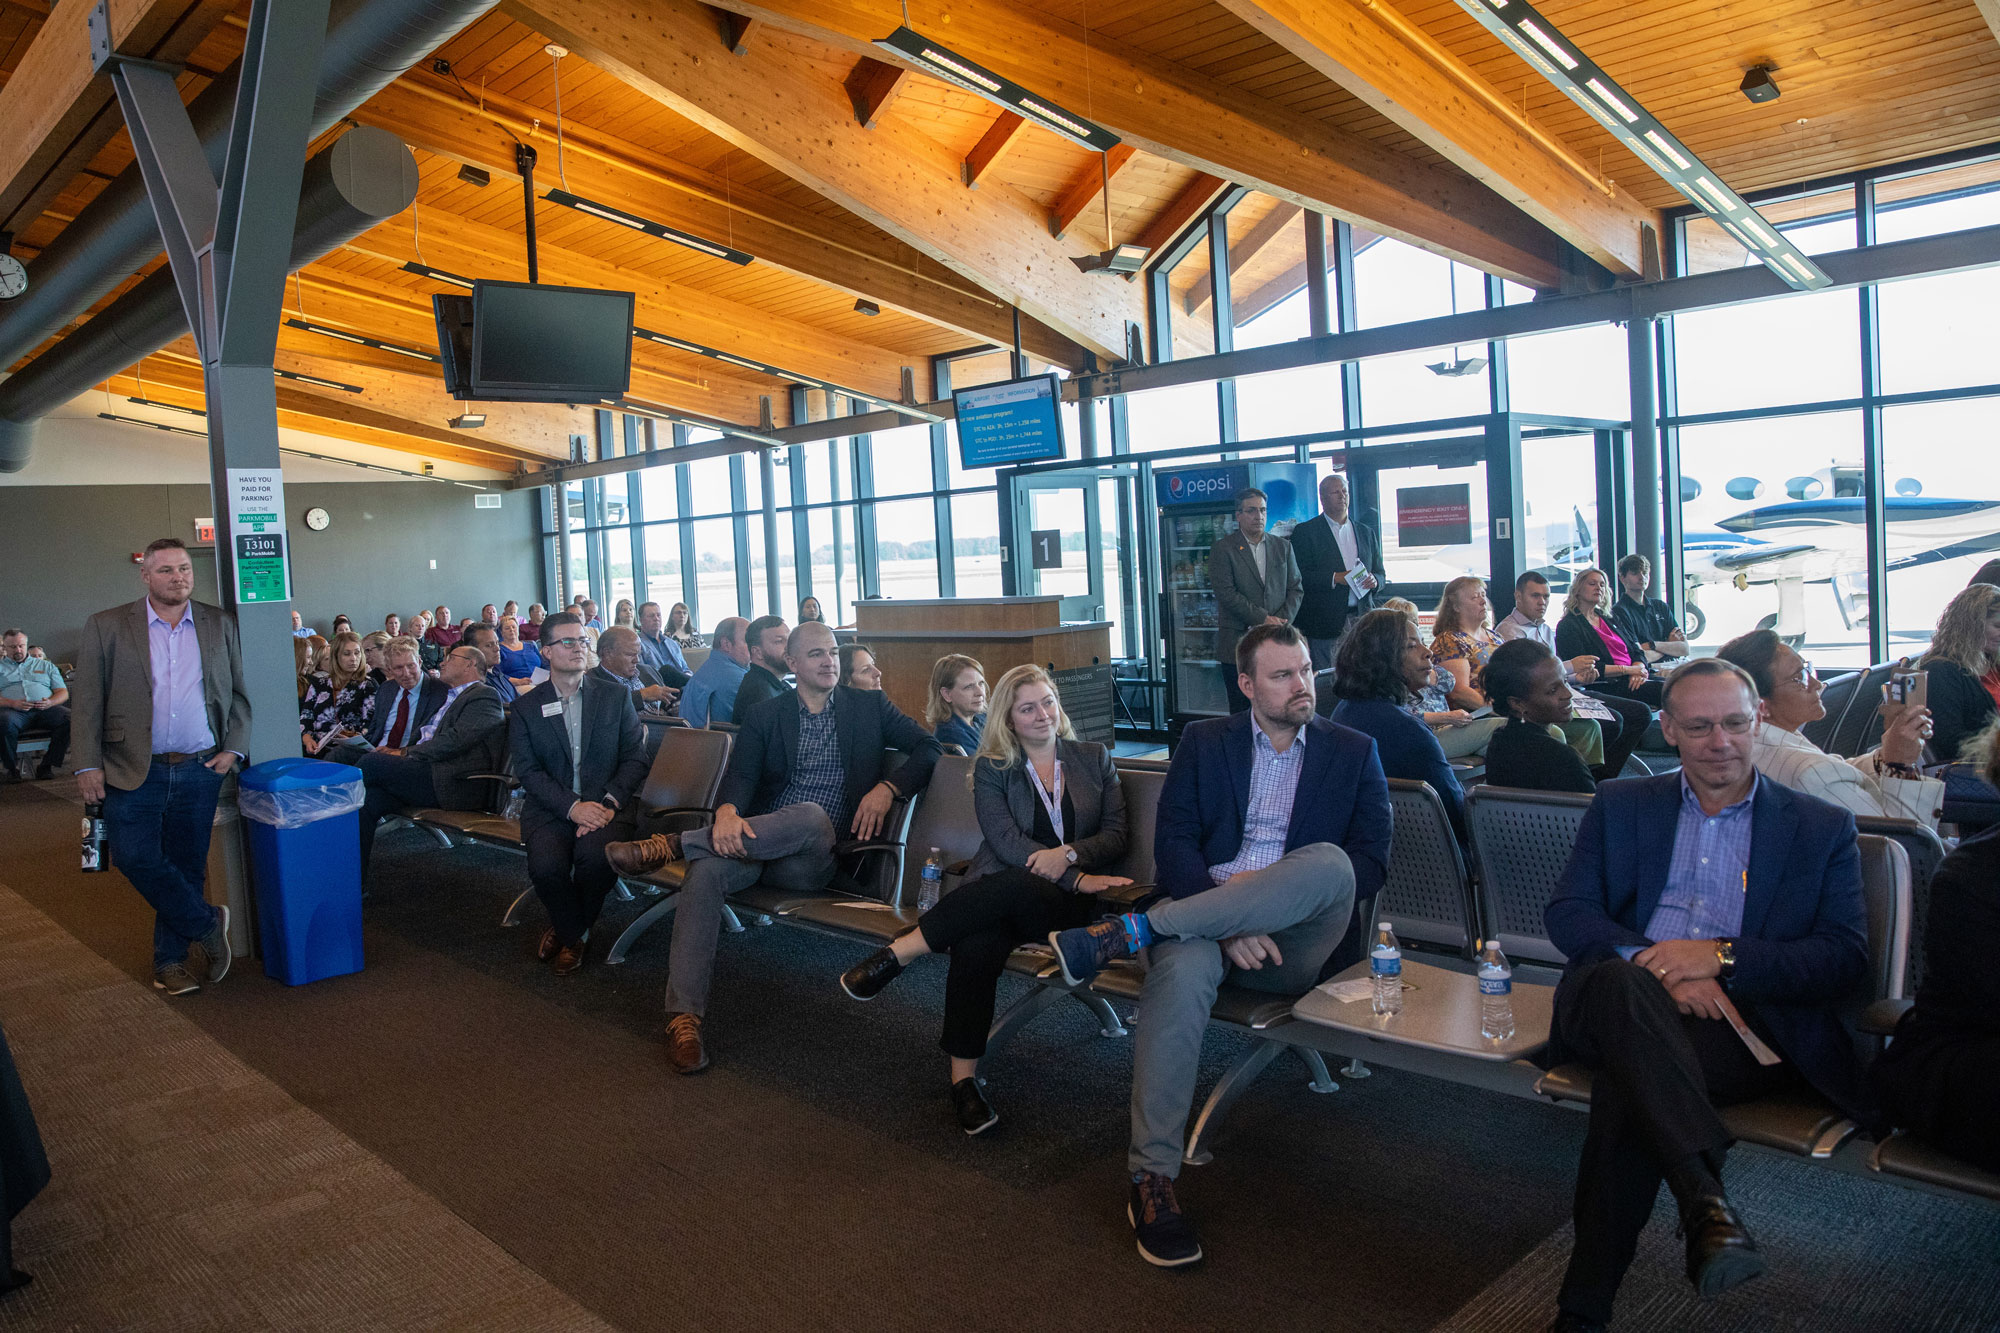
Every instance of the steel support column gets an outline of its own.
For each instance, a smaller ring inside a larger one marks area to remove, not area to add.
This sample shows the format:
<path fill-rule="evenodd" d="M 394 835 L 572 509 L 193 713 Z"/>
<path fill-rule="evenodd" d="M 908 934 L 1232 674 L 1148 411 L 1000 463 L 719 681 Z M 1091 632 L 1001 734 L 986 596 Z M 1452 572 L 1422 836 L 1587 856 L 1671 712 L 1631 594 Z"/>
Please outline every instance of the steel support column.
<path fill-rule="evenodd" d="M 1655 320 L 1636 316 L 1627 323 L 1628 367 L 1632 429 L 1632 491 L 1634 510 L 1633 551 L 1646 557 L 1653 572 L 1649 591 L 1657 597 L 1661 581 L 1662 567 L 1660 534 L 1663 515 L 1662 473 L 1659 443 L 1654 344 Z M 1598 551 L 1599 566 L 1609 570 L 1618 557 L 1614 552 Z"/>
<path fill-rule="evenodd" d="M 246 693 L 252 706 L 251 760 L 300 754 L 288 601 L 239 603 L 238 544 L 231 504 L 231 473 L 240 469 L 281 475 L 273 370 L 284 283 L 289 270 L 329 0 L 255 0 L 250 10 L 236 103 L 220 183 L 211 169 L 176 85 L 177 69 L 124 56 L 112 48 L 108 0 L 102 0 L 90 18 L 93 63 L 113 84 L 203 366 L 221 605 L 238 619 Z"/>

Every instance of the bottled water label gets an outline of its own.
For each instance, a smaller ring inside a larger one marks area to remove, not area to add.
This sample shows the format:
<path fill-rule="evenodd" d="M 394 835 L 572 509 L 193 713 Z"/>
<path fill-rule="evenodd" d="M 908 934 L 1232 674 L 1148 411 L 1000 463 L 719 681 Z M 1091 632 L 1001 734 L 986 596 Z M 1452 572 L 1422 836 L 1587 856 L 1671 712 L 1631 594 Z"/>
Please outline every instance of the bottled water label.
<path fill-rule="evenodd" d="M 1399 976 L 1401 971 L 1401 958 L 1399 953 L 1376 952 L 1371 955 L 1371 971 L 1377 976 Z"/>
<path fill-rule="evenodd" d="M 1511 994 L 1511 976 L 1503 974 L 1490 976 L 1482 973 L 1479 979 L 1479 991 L 1484 996 L 1506 996 Z"/>

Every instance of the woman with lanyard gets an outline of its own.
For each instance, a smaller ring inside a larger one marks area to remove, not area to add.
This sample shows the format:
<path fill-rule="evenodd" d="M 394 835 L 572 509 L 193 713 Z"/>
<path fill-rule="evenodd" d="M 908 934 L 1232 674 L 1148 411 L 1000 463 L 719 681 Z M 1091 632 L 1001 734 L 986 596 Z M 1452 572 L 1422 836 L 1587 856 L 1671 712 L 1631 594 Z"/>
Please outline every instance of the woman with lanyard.
<path fill-rule="evenodd" d="M 913 960 L 933 951 L 951 954 L 941 1044 L 950 1061 L 951 1095 L 960 1124 L 968 1135 L 982 1133 L 998 1121 L 975 1073 L 993 1020 L 997 982 L 1013 949 L 1057 930 L 1087 924 L 1103 913 L 1093 896 L 1130 880 L 1092 872 L 1122 857 L 1126 845 L 1125 800 L 1107 747 L 1076 740 L 1049 675 L 1040 667 L 1024 664 L 1005 673 L 997 683 L 972 775 L 976 813 L 984 839 L 965 882 L 920 918 L 916 927 L 842 974 L 841 985 L 855 1000 L 871 1000 Z"/>

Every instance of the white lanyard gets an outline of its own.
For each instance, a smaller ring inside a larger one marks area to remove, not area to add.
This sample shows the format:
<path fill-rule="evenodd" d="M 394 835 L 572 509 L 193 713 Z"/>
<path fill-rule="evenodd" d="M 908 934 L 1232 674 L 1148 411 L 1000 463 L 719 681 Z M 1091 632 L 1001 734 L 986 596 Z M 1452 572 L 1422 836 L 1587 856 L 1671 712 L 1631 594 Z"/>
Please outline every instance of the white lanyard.
<path fill-rule="evenodd" d="M 1025 764 L 1036 792 L 1047 814 L 1058 845 L 1062 845 L 1066 841 L 1062 811 L 1062 800 L 1064 788 L 1062 768 L 1059 759 L 1054 764 L 1054 791 L 1052 796 L 1041 780 L 1032 759 L 1025 759 Z"/>

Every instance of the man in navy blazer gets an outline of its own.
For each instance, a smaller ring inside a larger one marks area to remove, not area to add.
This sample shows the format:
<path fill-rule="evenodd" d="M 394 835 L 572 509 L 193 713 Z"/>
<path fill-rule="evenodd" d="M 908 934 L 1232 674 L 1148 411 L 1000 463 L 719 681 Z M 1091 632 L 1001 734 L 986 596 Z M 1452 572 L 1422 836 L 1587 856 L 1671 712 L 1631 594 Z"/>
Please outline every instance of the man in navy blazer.
<path fill-rule="evenodd" d="M 1863 1123 L 1873 1121 L 1851 1038 L 1835 1013 L 1866 975 L 1867 935 L 1854 818 L 1848 811 L 1760 778 L 1752 761 L 1759 697 L 1746 672 L 1715 657 L 1689 662 L 1672 675 L 1663 701 L 1662 728 L 1684 761 L 1681 773 L 1605 784 L 1585 816 L 1570 864 L 1545 914 L 1548 933 L 1569 960 L 1556 997 L 1549 1062 L 1582 1064 L 1593 1070 L 1593 1096 L 1575 1199 L 1575 1244 L 1559 1298 L 1558 1330 L 1603 1328 L 1663 1177 L 1676 1196 L 1687 1240 L 1687 1275 L 1704 1296 L 1762 1274 L 1763 1261 L 1723 1190 L 1720 1174 L 1730 1137 L 1715 1108 L 1808 1086 Z M 1738 1016 L 1781 1060 L 1762 1065 L 1733 1026 Z"/>
<path fill-rule="evenodd" d="M 1301 995 L 1319 981 L 1323 966 L 1348 931 L 1356 902 L 1374 897 L 1384 880 L 1392 836 L 1387 784 L 1372 739 L 1314 716 L 1314 676 L 1305 639 L 1290 624 L 1251 627 L 1237 646 L 1238 686 L 1252 702 L 1249 711 L 1188 726 L 1161 789 L 1155 837 L 1156 886 L 1169 896 L 1144 911 L 1051 935 L 1066 982 L 1077 986 L 1111 960 L 1151 946 L 1135 1039 L 1129 1213 L 1141 1257 L 1162 1268 L 1196 1263 L 1203 1255 L 1174 1198 L 1204 1031 L 1221 981 L 1288 996 Z"/>

